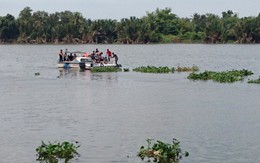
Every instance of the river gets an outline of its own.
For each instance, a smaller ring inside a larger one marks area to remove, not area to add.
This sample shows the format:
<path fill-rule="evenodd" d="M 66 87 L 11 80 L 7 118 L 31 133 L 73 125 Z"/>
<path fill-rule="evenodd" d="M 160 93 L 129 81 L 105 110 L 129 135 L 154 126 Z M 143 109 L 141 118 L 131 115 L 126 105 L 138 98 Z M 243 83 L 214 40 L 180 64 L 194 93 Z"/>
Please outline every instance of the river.
<path fill-rule="evenodd" d="M 227 162 L 231 163 L 260 162 L 260 85 L 247 83 L 248 78 L 255 79 L 260 75 L 260 45 L 215 45 L 193 44 L 159 44 L 157 45 L 0 45 L 0 55 L 3 62 L 0 65 L 0 72 L 1 76 L 0 87 L 2 94 L 0 98 L 0 162 L 7 163 L 29 163 L 36 162 L 36 148 L 43 142 L 68 141 L 73 142 L 78 140 L 81 146 L 78 151 L 81 156 L 70 162 L 91 163 L 114 163 L 118 162 L 141 163 L 141 159 L 137 157 L 140 146 L 147 145 L 146 139 L 150 138 L 170 143 L 174 137 L 181 142 L 181 148 L 189 152 L 190 156 L 181 160 L 182 163 L 218 163 Z M 120 63 L 125 68 L 129 68 L 131 72 L 103 73 L 92 73 L 88 71 L 82 72 L 78 70 L 60 70 L 56 68 L 59 50 L 66 48 L 71 51 L 91 51 L 97 48 L 103 52 L 108 48 L 118 54 Z M 230 84 L 223 84 L 210 81 L 192 81 L 187 79 L 188 73 L 150 74 L 132 72 L 133 68 L 146 65 L 157 66 L 182 67 L 195 65 L 199 67 L 201 72 L 205 70 L 219 71 L 237 69 L 247 69 L 256 73 L 243 81 Z M 35 73 L 41 74 L 35 77 Z"/>

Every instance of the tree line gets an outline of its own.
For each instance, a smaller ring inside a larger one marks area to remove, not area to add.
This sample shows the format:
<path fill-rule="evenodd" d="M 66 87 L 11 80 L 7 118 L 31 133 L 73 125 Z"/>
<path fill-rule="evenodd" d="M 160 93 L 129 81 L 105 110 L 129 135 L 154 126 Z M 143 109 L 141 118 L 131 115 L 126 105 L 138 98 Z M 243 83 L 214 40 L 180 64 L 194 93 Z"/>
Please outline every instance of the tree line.
<path fill-rule="evenodd" d="M 4 16 L 0 16 L 0 43 L 29 43 L 33 44 L 56 43 L 84 43 L 95 44 L 99 43 L 106 44 L 120 43 L 125 44 L 169 43 L 260 43 L 260 14 L 256 17 L 254 16 L 239 18 L 237 13 L 230 10 L 222 12 L 222 16 L 211 14 L 199 14 L 195 13 L 191 18 L 181 18 L 172 12 L 170 8 L 161 9 L 157 9 L 153 12 L 147 12 L 146 15 L 140 18 L 133 16 L 129 18 L 123 18 L 119 21 L 110 19 L 103 19 L 93 20 L 84 18 L 80 12 L 73 12 L 69 11 L 57 12 L 50 14 L 44 11 L 39 11 L 33 12 L 30 7 L 25 7 L 16 18 L 10 14 Z"/>

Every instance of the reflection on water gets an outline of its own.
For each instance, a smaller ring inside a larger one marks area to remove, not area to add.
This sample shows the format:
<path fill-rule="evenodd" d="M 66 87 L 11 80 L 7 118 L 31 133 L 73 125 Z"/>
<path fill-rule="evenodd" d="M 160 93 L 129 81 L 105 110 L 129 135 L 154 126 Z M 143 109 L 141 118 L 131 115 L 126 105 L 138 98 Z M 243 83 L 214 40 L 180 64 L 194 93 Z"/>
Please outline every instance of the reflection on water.
<path fill-rule="evenodd" d="M 93 73 L 91 76 L 91 80 L 100 80 L 113 81 L 117 80 L 117 77 L 116 72 L 114 73 Z"/>
<path fill-rule="evenodd" d="M 91 73 L 91 71 L 89 70 L 81 70 L 76 68 L 71 69 L 67 69 L 59 68 L 58 70 L 59 72 L 59 76 L 58 74 L 57 78 L 74 78 L 81 76 L 79 77 L 89 78 L 91 80 L 98 80 L 113 81 L 117 80 L 117 77 L 116 72 L 112 73 Z"/>
<path fill-rule="evenodd" d="M 136 155 L 141 145 L 145 144 L 148 137 L 171 143 L 172 138 L 177 138 L 181 143 L 181 147 L 189 152 L 190 156 L 180 162 L 234 162 L 238 163 L 251 162 L 259 162 L 260 140 L 260 114 L 258 97 L 260 97 L 259 85 L 248 85 L 245 81 L 232 84 L 222 84 L 209 81 L 203 82 L 199 81 L 194 82 L 187 79 L 188 73 L 160 74 L 144 74 L 131 71 L 134 67 L 150 65 L 159 66 L 185 66 L 189 67 L 195 64 L 202 70 L 215 70 L 248 69 L 253 71 L 257 78 L 260 74 L 260 46 L 242 45 L 244 46 L 224 45 L 209 46 L 203 45 L 175 45 L 136 45 L 132 46 L 116 45 L 100 45 L 100 49 L 112 49 L 119 54 L 119 61 L 125 68 L 130 68 L 130 72 L 102 73 L 93 73 L 76 69 L 55 69 L 57 56 L 56 51 L 67 48 L 73 50 L 95 49 L 97 45 L 89 45 L 21 46 L 17 45 L 7 46 L 1 45 L 1 56 L 6 60 L 0 66 L 1 77 L 0 88 L 2 95 L 0 99 L 0 143 L 1 147 L 0 162 L 9 163 L 17 162 L 22 163 L 35 162 L 35 148 L 43 141 L 47 142 L 62 141 L 79 141 L 81 145 L 79 149 L 80 158 L 70 162 L 89 162 L 93 163 L 108 162 L 142 162 Z M 18 59 L 13 60 L 11 56 L 19 56 Z M 40 76 L 35 76 L 34 72 L 39 72 Z"/>
<path fill-rule="evenodd" d="M 67 78 L 72 77 L 72 78 L 80 75 L 83 76 L 85 76 L 90 75 L 90 71 L 84 71 L 78 68 L 67 68 L 69 69 L 58 68 L 59 72 L 58 78 L 62 77 L 66 77 Z"/>

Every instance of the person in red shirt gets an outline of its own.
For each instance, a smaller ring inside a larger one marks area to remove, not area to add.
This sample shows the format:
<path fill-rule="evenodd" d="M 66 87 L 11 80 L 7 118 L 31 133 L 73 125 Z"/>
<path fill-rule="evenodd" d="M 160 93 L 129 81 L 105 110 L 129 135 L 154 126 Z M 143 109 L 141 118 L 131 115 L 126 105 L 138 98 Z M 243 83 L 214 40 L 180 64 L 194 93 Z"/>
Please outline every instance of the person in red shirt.
<path fill-rule="evenodd" d="M 112 53 L 108 48 L 106 53 L 108 57 L 108 61 L 110 61 L 111 56 L 112 58 Z"/>
<path fill-rule="evenodd" d="M 84 57 L 89 57 L 89 55 L 86 51 L 83 56 Z"/>

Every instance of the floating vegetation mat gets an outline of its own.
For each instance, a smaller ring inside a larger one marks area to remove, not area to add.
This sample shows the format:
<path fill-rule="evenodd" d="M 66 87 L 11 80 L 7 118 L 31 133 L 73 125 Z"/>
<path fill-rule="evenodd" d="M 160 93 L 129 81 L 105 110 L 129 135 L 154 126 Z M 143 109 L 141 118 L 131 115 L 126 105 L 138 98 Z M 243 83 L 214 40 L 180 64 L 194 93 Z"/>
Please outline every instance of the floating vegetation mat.
<path fill-rule="evenodd" d="M 199 68 L 197 66 L 187 67 L 182 67 L 178 66 L 175 70 L 175 71 L 180 72 L 190 72 L 199 71 Z"/>
<path fill-rule="evenodd" d="M 77 148 L 79 148 L 79 145 L 74 145 L 73 143 L 67 142 L 57 143 L 53 143 L 45 144 L 43 141 L 42 143 L 38 148 L 37 146 L 36 151 L 38 156 L 37 161 L 49 163 L 58 163 L 59 160 L 64 159 L 64 162 L 68 162 L 68 161 L 76 156 L 80 156 L 79 155 L 77 152 Z M 77 141 L 76 144 L 78 143 Z"/>
<path fill-rule="evenodd" d="M 147 66 L 145 67 L 146 66 L 141 66 L 141 67 L 134 68 L 133 71 L 137 72 L 150 73 L 169 73 L 173 71 L 175 70 L 173 69 L 172 69 L 166 66 L 164 67 Z"/>
<path fill-rule="evenodd" d="M 35 76 L 39 76 L 40 74 L 41 73 L 37 72 L 36 71 Z"/>
<path fill-rule="evenodd" d="M 143 66 L 135 68 L 132 70 L 136 72 L 151 73 L 170 73 L 170 72 L 174 73 L 175 71 L 180 72 L 190 72 L 199 71 L 199 68 L 197 66 L 187 67 L 182 67 L 178 66 L 177 68 L 170 68 L 166 66 L 162 67 L 148 66 Z"/>
<path fill-rule="evenodd" d="M 223 71 L 222 72 L 206 71 L 202 73 L 197 74 L 195 73 L 191 73 L 188 77 L 188 79 L 195 80 L 211 80 L 222 83 L 232 83 L 238 81 L 242 81 L 246 75 L 247 76 L 254 74 L 252 73 L 254 72 L 247 70 L 243 69 L 241 70 Z"/>
<path fill-rule="evenodd" d="M 152 139 L 147 139 L 148 146 L 146 148 L 143 146 L 141 146 L 138 155 L 143 161 L 147 156 L 148 160 L 147 162 L 151 162 L 150 158 L 153 158 L 153 162 L 162 163 L 175 163 L 179 161 L 183 156 L 185 157 L 189 156 L 189 153 L 187 151 L 183 152 L 182 151 L 180 147 L 180 143 L 177 139 L 173 139 L 172 144 L 168 144 L 157 140 L 157 142 L 152 145 Z"/>
<path fill-rule="evenodd" d="M 254 80 L 248 80 L 248 83 L 253 84 L 251 83 L 256 84 L 260 84 L 260 75 L 259 78 Z"/>
<path fill-rule="evenodd" d="M 130 71 L 129 68 L 124 68 L 123 71 L 125 72 L 129 72 Z"/>
<path fill-rule="evenodd" d="M 93 67 L 91 70 L 91 72 L 115 72 L 122 71 L 122 69 L 117 67 Z"/>

